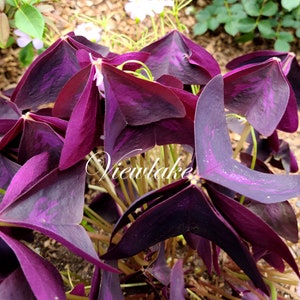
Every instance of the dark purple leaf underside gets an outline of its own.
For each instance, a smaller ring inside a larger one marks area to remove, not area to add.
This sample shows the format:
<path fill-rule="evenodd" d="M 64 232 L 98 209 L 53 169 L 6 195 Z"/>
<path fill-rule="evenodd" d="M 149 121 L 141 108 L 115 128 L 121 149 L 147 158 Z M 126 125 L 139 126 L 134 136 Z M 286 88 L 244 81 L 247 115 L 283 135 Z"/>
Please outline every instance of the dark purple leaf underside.
<path fill-rule="evenodd" d="M 270 50 L 258 50 L 260 51 L 256 51 L 242 55 L 230 61 L 226 66 L 229 70 L 232 70 L 248 64 L 257 63 L 263 62 L 269 59 L 269 58 L 276 57 L 280 58 L 282 60 L 286 57 L 288 53 L 286 52 L 281 52 Z"/>
<path fill-rule="evenodd" d="M 4 135 L 0 140 L 0 151 L 12 141 L 22 132 L 24 123 L 24 119 L 21 117 L 18 121 L 13 124 L 13 125 Z"/>
<path fill-rule="evenodd" d="M 26 119 L 24 123 L 22 137 L 20 142 L 19 147 L 18 163 L 23 164 L 30 158 L 43 152 L 49 152 L 52 157 L 53 169 L 57 166 L 61 150 L 63 146 L 63 142 L 61 137 L 47 124 L 44 123 Z"/>
<path fill-rule="evenodd" d="M 20 167 L 19 165 L 10 160 L 4 156 L 0 154 L 0 189 L 5 190 L 6 190 L 10 183 L 14 175 L 16 174 Z M 0 203 L 1 203 L 3 196 L 0 192 Z"/>
<path fill-rule="evenodd" d="M 231 111 L 239 114 L 245 116 L 250 124 L 259 132 L 265 136 L 269 136 L 273 133 L 283 116 L 286 110 L 290 95 L 290 87 L 281 69 L 279 59 L 272 58 L 265 62 L 241 67 L 230 72 L 224 76 L 224 87 L 225 107 Z"/>
<path fill-rule="evenodd" d="M 0 135 L 4 134 L 8 131 L 10 130 L 20 117 L 21 115 L 14 103 L 10 101 L 8 101 L 0 97 Z"/>
<path fill-rule="evenodd" d="M 190 186 L 173 196 L 149 209 L 136 219 L 123 236 L 119 243 L 111 248 L 107 253 L 103 255 L 103 259 L 115 259 L 133 256 L 143 250 L 165 239 L 189 232 L 199 235 L 208 239 L 218 245 L 239 265 L 258 287 L 267 292 L 266 288 L 256 267 L 254 260 L 246 247 L 226 220 L 217 212 L 206 198 L 205 194 L 195 186 Z"/>
<path fill-rule="evenodd" d="M 59 93 L 57 97 L 52 111 L 52 115 L 58 118 L 69 119 L 74 108 L 76 104 L 81 96 L 86 85 L 88 80 L 91 68 L 91 65 L 88 66 L 79 71 L 71 78 L 67 82 L 64 86 Z"/>
<path fill-rule="evenodd" d="M 32 300 L 36 300 L 36 298 L 31 289 L 21 269 L 22 268 L 18 268 L 2 281 L 1 280 L 0 287 L 0 299 L 11 300 L 21 299 Z"/>
<path fill-rule="evenodd" d="M 136 200 L 131 204 L 121 217 L 116 224 L 112 233 L 112 239 L 116 233 L 123 227 L 130 223 L 129 215 L 134 213 L 137 210 L 146 204 L 148 209 L 176 194 L 190 185 L 189 180 L 185 179 L 181 179 L 165 186 L 157 190 L 152 190 L 154 191 L 149 192 Z"/>
<path fill-rule="evenodd" d="M 120 285 L 120 281 L 119 274 L 103 270 L 102 273 L 100 286 L 99 293 L 97 299 L 100 300 L 122 300 L 124 299 Z M 117 269 L 117 261 L 106 261 L 107 265 L 111 265 L 112 267 Z"/>
<path fill-rule="evenodd" d="M 182 260 L 178 260 L 174 265 L 172 269 L 171 268 L 170 283 L 170 299 L 175 300 L 182 300 L 186 299 L 185 296 L 186 293 L 185 288 L 184 277 L 183 266 L 183 262 Z"/>
<path fill-rule="evenodd" d="M 262 203 L 270 203 L 281 202 L 300 195 L 300 175 L 279 175 L 267 174 L 253 170 L 232 159 L 232 151 L 226 123 L 224 111 L 223 92 L 223 81 L 221 76 L 215 76 L 203 90 L 200 96 L 197 104 L 195 122 L 195 148 L 198 172 L 199 176 L 203 178 L 219 184 L 240 194 Z"/>
<path fill-rule="evenodd" d="M 109 53 L 109 48 L 105 46 L 89 41 L 88 39 L 83 36 L 77 36 L 70 33 L 67 37 L 68 42 L 75 48 L 78 49 L 85 49 L 85 50 L 94 54 L 98 56 L 104 57 L 108 55 Z"/>
<path fill-rule="evenodd" d="M 164 250 L 165 245 L 164 242 L 160 242 L 157 257 L 154 262 L 153 262 L 146 268 L 146 272 L 149 273 L 163 284 L 166 286 L 168 286 L 170 282 L 170 271 L 171 271 L 166 261 L 165 248 Z"/>
<path fill-rule="evenodd" d="M 253 245 L 255 245 L 269 252 L 274 252 L 286 261 L 291 266 L 295 273 L 299 275 L 298 267 L 294 259 L 285 243 L 281 239 L 269 226 L 253 213 L 245 207 L 239 203 L 218 192 L 218 191 L 210 187 L 208 187 L 211 194 L 211 198 L 214 204 L 227 220 L 237 231 L 240 235 L 242 237 Z"/>
<path fill-rule="evenodd" d="M 65 140 L 63 147 L 59 164 L 59 168 L 63 170 L 73 165 L 84 158 L 92 149 L 101 143 L 100 137 L 103 132 L 103 121 L 101 118 L 101 108 L 100 101 L 101 101 L 99 92 L 94 80 L 95 69 L 92 68 L 86 85 L 81 95 L 72 112 L 67 128 Z"/>
<path fill-rule="evenodd" d="M 297 219 L 292 207 L 288 201 L 277 203 L 265 204 L 252 201 L 247 204 L 247 208 L 260 217 L 273 228 L 273 230 L 286 239 L 290 240 L 291 242 L 298 243 L 298 234 Z"/>
<path fill-rule="evenodd" d="M 55 239 L 70 249 L 71 251 L 104 269 L 111 270 L 115 270 L 100 261 L 86 232 L 79 224 L 81 222 L 84 202 L 85 171 L 83 162 L 65 171 L 60 171 L 55 169 L 38 181 L 28 190 L 16 199 L 15 199 L 11 205 L 6 205 L 0 213 L 0 220 L 4 222 L 15 224 L 30 229 L 37 230 L 50 237 Z"/>
<path fill-rule="evenodd" d="M 288 201 L 285 201 L 277 203 L 272 203 L 266 204 L 257 202 L 250 199 L 246 199 L 245 206 L 257 215 L 261 217 L 264 221 L 272 227 L 274 231 L 281 235 L 283 237 L 297 244 L 298 238 L 298 232 L 297 219 L 294 211 L 292 207 Z M 266 173 L 272 173 L 267 166 L 261 160 L 256 160 L 255 170 Z M 240 160 L 244 163 L 249 167 L 251 164 L 252 156 L 246 153 L 240 153 Z"/>
<path fill-rule="evenodd" d="M 40 106 L 49 103 L 54 102 L 65 83 L 79 70 L 79 66 L 76 57 L 75 49 L 71 46 L 68 43 L 65 39 L 59 39 L 36 59 L 27 70 L 15 89 L 11 99 L 21 110 L 28 109 L 36 110 Z"/>
<path fill-rule="evenodd" d="M 145 47 L 141 51 L 151 53 L 150 57 L 146 60 L 146 64 L 150 69 L 156 80 L 165 75 L 170 75 L 175 77 L 185 84 L 206 84 L 212 77 L 220 72 L 219 66 L 212 56 L 202 47 L 190 41 L 177 31 L 172 31 L 164 37 L 157 41 Z"/>
<path fill-rule="evenodd" d="M 65 299 L 65 294 L 62 280 L 57 269 L 47 261 L 27 247 L 21 243 L 6 235 L 0 232 L 0 237 L 12 248 L 18 259 L 20 263 L 20 266 L 33 292 L 37 299 Z"/>

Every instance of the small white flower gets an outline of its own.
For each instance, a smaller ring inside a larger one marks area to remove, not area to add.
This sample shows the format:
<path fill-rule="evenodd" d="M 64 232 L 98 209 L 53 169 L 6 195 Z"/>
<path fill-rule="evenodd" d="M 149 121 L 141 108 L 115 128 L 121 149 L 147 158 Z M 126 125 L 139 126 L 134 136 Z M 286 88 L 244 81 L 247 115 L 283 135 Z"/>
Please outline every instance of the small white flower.
<path fill-rule="evenodd" d="M 84 23 L 77 25 L 75 29 L 74 30 L 75 35 L 78 35 L 83 36 L 89 40 L 96 43 L 100 41 L 101 37 L 101 28 L 90 22 L 88 23 Z"/>
<path fill-rule="evenodd" d="M 174 1 L 172 0 L 129 0 L 129 2 L 125 4 L 125 10 L 129 16 L 133 19 L 141 21 L 143 21 L 147 15 L 153 17 L 155 13 L 159 14 L 163 12 L 165 6 L 169 6 L 173 7 L 174 5 Z"/>
<path fill-rule="evenodd" d="M 27 34 L 23 32 L 18 29 L 14 30 L 14 32 L 18 37 L 16 41 L 17 41 L 18 46 L 22 48 L 26 46 L 27 46 L 31 41 L 35 49 L 39 50 L 39 49 L 43 48 L 43 41 L 37 38 L 32 38 Z"/>
<path fill-rule="evenodd" d="M 89 55 L 89 56 L 91 64 L 94 66 L 95 70 L 95 74 L 93 80 L 96 81 L 96 86 L 97 86 L 100 93 L 104 98 L 104 87 L 102 69 L 102 60 L 103 59 L 99 58 L 95 60 L 94 60 L 90 52 Z"/>

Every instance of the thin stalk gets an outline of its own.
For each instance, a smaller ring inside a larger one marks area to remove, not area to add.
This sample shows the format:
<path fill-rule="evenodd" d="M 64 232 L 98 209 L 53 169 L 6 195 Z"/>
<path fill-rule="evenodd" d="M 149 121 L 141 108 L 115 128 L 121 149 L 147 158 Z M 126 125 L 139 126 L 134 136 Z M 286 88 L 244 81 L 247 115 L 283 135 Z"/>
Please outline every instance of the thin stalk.
<path fill-rule="evenodd" d="M 257 157 L 257 141 L 254 128 L 250 125 L 250 128 L 252 140 L 253 143 L 252 156 L 251 169 L 254 170 Z"/>
<path fill-rule="evenodd" d="M 233 154 L 233 157 L 235 160 L 242 149 L 246 140 L 247 140 L 249 133 L 250 135 L 251 129 L 251 125 L 247 122 L 246 122 L 240 139 L 237 145 Z"/>

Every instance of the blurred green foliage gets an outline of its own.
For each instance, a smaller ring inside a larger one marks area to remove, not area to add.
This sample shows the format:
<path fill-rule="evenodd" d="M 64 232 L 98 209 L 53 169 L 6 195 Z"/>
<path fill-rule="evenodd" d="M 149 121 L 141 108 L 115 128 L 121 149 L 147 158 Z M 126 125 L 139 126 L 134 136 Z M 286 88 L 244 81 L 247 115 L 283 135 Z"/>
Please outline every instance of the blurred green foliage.
<path fill-rule="evenodd" d="M 266 39 L 270 39 L 274 40 L 274 49 L 278 51 L 289 51 L 291 42 L 296 38 L 300 38 L 300 0 L 283 0 L 279 1 L 257 0 L 213 0 L 212 3 L 196 13 L 196 18 L 197 22 L 194 28 L 194 35 L 203 35 L 207 30 L 215 31 L 221 24 L 229 35 L 234 36 L 237 42 L 245 42 L 251 40 L 259 36 Z"/>

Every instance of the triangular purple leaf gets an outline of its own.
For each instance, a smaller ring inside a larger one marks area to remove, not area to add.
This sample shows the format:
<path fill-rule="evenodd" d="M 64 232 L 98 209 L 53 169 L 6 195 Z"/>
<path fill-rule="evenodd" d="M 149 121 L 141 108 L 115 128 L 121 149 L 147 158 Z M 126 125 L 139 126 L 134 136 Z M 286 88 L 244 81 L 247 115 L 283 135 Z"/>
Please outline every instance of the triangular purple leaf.
<path fill-rule="evenodd" d="M 40 122 L 34 121 L 27 118 L 24 123 L 22 137 L 20 142 L 19 147 L 18 163 L 23 164 L 30 158 L 43 152 L 47 152 L 51 155 L 52 159 L 53 167 L 57 166 L 63 144 L 62 138 L 47 124 Z"/>
<path fill-rule="evenodd" d="M 192 135 L 182 134 L 188 128 L 192 130 L 190 127 L 193 123 L 189 118 L 185 118 L 186 114 L 185 108 L 179 96 L 169 88 L 158 83 L 140 79 L 103 62 L 102 69 L 104 78 L 105 96 L 106 99 L 105 106 L 104 143 L 105 149 L 112 157 L 113 163 L 131 151 L 132 155 L 137 154 L 132 152 L 133 149 L 140 149 L 139 153 L 143 152 L 156 144 L 181 143 L 188 142 L 193 144 L 193 139 Z"/>
<path fill-rule="evenodd" d="M 232 228 L 215 209 L 202 191 L 195 186 L 191 185 L 168 199 L 148 209 L 139 216 L 127 230 L 118 244 L 112 247 L 107 253 L 102 256 L 105 259 L 115 259 L 132 256 L 145 249 L 165 239 L 189 232 L 205 237 L 221 247 L 245 272 L 259 288 L 268 293 L 254 262 L 253 258 L 246 247 Z"/>
<path fill-rule="evenodd" d="M 300 275 L 297 265 L 293 257 L 285 243 L 281 239 L 269 226 L 253 213 L 241 204 L 232 199 L 231 199 L 212 188 L 208 185 L 208 190 L 214 204 L 218 210 L 237 231 L 241 237 L 242 237 L 253 245 L 255 245 L 271 253 L 274 252 L 282 258 L 288 263 L 298 276 Z"/>
<path fill-rule="evenodd" d="M 170 282 L 170 271 L 171 271 L 168 265 L 167 264 L 165 255 L 164 242 L 161 242 L 158 246 L 158 251 L 157 258 L 146 268 L 146 272 L 150 273 L 153 277 L 160 281 L 160 282 L 166 286 L 168 286 Z"/>
<path fill-rule="evenodd" d="M 223 96 L 224 98 L 223 82 L 222 78 L 219 74 L 209 82 L 202 92 L 199 98 L 196 111 L 195 124 L 195 147 L 198 175 L 203 178 L 219 184 L 251 199 L 264 203 L 271 203 L 280 202 L 300 195 L 300 175 L 280 175 L 267 174 L 253 170 L 232 159 L 232 150 L 225 118 Z"/>
<path fill-rule="evenodd" d="M 12 179 L 17 172 L 20 167 L 20 166 L 7 158 L 1 154 L 0 155 L 0 189 L 5 191 L 8 187 Z M 0 194 L 0 203 L 1 203 L 3 198 L 3 194 L 1 192 Z"/>
<path fill-rule="evenodd" d="M 55 239 L 67 247 L 73 252 L 81 256 L 102 268 L 113 271 L 115 270 L 100 261 L 86 232 L 80 224 L 82 217 L 84 201 L 85 175 L 84 163 L 83 162 L 63 171 L 55 169 L 38 181 L 26 192 L 13 201 L 11 205 L 5 206 L 0 213 L 0 220 L 4 222 L 39 231 L 48 236 Z M 73 188 L 69 192 L 65 192 L 71 187 Z"/>
<path fill-rule="evenodd" d="M 210 53 L 209 53 L 203 48 L 190 40 L 178 31 L 174 30 L 157 41 L 147 46 L 140 51 L 147 52 L 151 54 L 145 63 L 150 69 L 156 80 L 165 75 L 170 75 L 175 77 L 185 84 L 198 84 L 202 85 L 207 83 L 212 77 L 220 73 L 219 67 L 217 63 Z"/>
<path fill-rule="evenodd" d="M 285 113 L 290 96 L 290 87 L 281 69 L 279 59 L 271 58 L 265 62 L 243 66 L 224 75 L 224 91 L 225 107 L 231 111 L 246 117 L 248 121 L 257 131 L 266 136 L 271 135 L 274 131 Z M 295 99 L 290 101 L 295 101 Z"/>
<path fill-rule="evenodd" d="M 35 60 L 27 70 L 18 84 L 13 94 L 11 99 L 21 110 L 28 109 L 36 110 L 39 106 L 53 102 L 54 102 L 60 91 L 65 84 L 80 68 L 76 56 L 76 50 L 71 46 L 69 44 L 66 39 L 61 39 L 58 40 L 39 56 Z"/>
<path fill-rule="evenodd" d="M 33 292 L 37 299 L 65 299 L 65 294 L 62 280 L 57 270 L 47 261 L 21 243 L 8 236 L 4 234 L 0 231 L 0 237 L 12 248 L 18 259 L 22 270 Z"/>
<path fill-rule="evenodd" d="M 170 281 L 170 299 L 175 300 L 182 300 L 186 299 L 185 296 L 186 295 L 184 279 L 183 265 L 183 261 L 182 260 L 178 260 L 174 265 L 171 270 Z"/>
<path fill-rule="evenodd" d="M 1 282 L 0 285 L 0 297 L 1 299 L 10 300 L 22 299 L 31 300 L 36 300 L 36 298 L 31 289 L 21 269 L 22 268 L 18 268 Z"/>
<path fill-rule="evenodd" d="M 81 95 L 72 112 L 67 128 L 65 140 L 62 151 L 59 164 L 59 168 L 63 170 L 73 165 L 84 158 L 93 148 L 101 144 L 100 136 L 103 132 L 103 121 L 101 117 L 101 98 L 97 87 L 94 81 L 95 70 L 93 67 L 90 71 L 89 77 L 85 87 Z"/>

